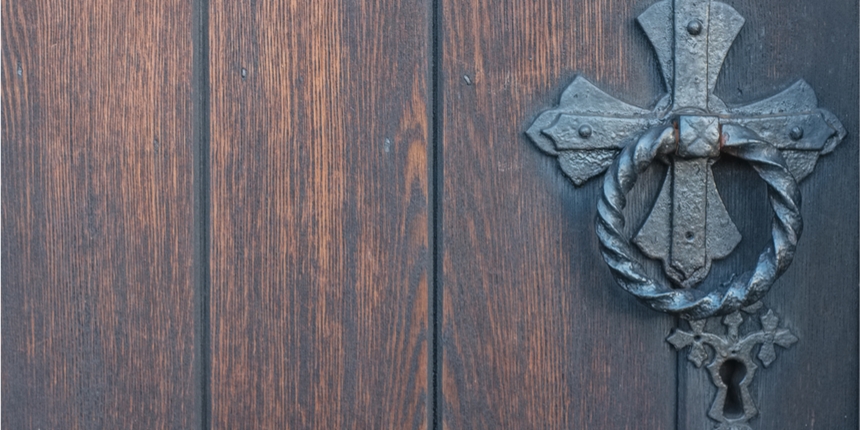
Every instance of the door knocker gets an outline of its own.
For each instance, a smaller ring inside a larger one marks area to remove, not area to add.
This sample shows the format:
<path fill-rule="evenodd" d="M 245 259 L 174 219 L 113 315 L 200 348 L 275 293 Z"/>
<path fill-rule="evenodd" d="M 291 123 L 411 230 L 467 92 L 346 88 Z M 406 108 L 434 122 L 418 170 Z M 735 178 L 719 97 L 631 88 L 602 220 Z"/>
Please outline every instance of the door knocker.
<path fill-rule="evenodd" d="M 746 423 L 758 413 L 747 390 L 756 366 L 751 355 L 757 346 L 759 360 L 766 367 L 775 359 L 774 344 L 786 348 L 798 340 L 792 333 L 778 327 L 778 317 L 771 311 L 761 312 L 761 331 L 742 336 L 737 332 L 745 313 L 754 314 L 761 306 L 759 301 L 790 265 L 802 231 L 801 200 L 798 183 L 812 172 L 820 155 L 831 153 L 847 133 L 835 115 L 821 108 L 810 85 L 801 80 L 775 96 L 743 106 L 729 107 L 712 92 L 727 52 L 745 21 L 731 6 L 713 0 L 664 0 L 649 7 L 637 20 L 656 51 L 668 94 L 650 110 L 636 107 L 609 96 L 582 77 L 576 77 L 563 93 L 558 107 L 541 113 L 526 133 L 543 152 L 557 157 L 562 170 L 577 186 L 604 172 L 601 198 L 598 204 L 596 228 L 603 256 L 619 286 L 653 309 L 677 315 L 690 322 L 690 331 L 676 330 L 667 340 L 678 349 L 690 347 L 688 358 L 700 368 L 709 358 L 708 347 L 715 352 L 709 367 L 718 391 L 709 415 L 722 429 L 749 428 Z M 722 153 L 747 161 L 767 185 L 770 205 L 773 209 L 772 238 L 749 271 L 726 280 L 707 293 L 696 288 L 708 275 L 712 261 L 727 257 L 742 239 L 727 211 L 715 185 L 711 166 Z M 626 198 L 641 174 L 657 160 L 669 165 L 662 187 L 646 221 L 632 238 L 624 234 Z M 740 385 L 744 394 L 742 415 L 730 417 L 723 413 L 726 386 L 717 373 L 727 361 L 745 366 L 747 376 Z M 661 261 L 667 280 L 650 278 L 640 262 L 641 256 Z M 704 318 L 724 316 L 725 336 L 704 332 Z"/>

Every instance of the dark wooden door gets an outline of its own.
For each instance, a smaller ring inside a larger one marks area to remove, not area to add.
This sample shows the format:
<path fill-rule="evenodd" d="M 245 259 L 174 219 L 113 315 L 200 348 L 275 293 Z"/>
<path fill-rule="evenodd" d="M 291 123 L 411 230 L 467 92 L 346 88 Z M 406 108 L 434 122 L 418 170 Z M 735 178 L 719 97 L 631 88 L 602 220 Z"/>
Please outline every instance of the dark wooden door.
<path fill-rule="evenodd" d="M 563 89 L 579 75 L 629 103 L 649 107 L 666 92 L 653 49 L 635 20 L 653 0 L 418 1 L 278 0 L 97 1 L 11 0 L 2 3 L 2 425 L 16 429 L 190 428 L 705 429 L 714 425 L 707 415 L 715 390 L 708 376 L 664 340 L 683 321 L 647 308 L 617 286 L 600 253 L 594 222 L 601 183 L 595 179 L 578 188 L 523 133 L 541 111 L 555 106 Z M 850 0 L 723 0 L 747 18 L 722 69 L 715 93 L 731 105 L 760 100 L 803 78 L 849 133 L 802 184 L 804 229 L 793 264 L 763 301 L 800 340 L 757 374 L 750 391 L 760 411 L 750 423 L 754 429 L 849 428 L 858 427 L 858 189 L 858 2 Z M 715 264 L 711 277 L 722 278 L 749 267 L 771 235 L 765 183 L 745 163 L 725 159 L 713 168 L 722 197 L 744 239 L 732 256 Z M 642 196 L 657 191 L 660 168 L 642 186 Z M 631 202 L 631 212 L 647 211 L 649 199 Z"/>

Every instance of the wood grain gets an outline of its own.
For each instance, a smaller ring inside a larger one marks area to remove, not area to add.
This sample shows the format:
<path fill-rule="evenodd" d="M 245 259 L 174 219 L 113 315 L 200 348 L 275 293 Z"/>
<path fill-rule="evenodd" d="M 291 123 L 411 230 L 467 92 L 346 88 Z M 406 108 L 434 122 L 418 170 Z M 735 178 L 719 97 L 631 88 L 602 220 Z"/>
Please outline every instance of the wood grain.
<path fill-rule="evenodd" d="M 430 5 L 403 1 L 356 2 L 335 0 L 309 2 L 264 0 L 250 3 L 221 0 L 210 3 L 212 244 L 211 319 L 212 341 L 212 428 L 425 428 L 428 424 L 428 237 L 428 182 Z"/>
<path fill-rule="evenodd" d="M 593 228 L 599 180 L 576 189 L 561 174 L 554 160 L 539 153 L 522 135 L 536 114 L 557 102 L 561 89 L 580 73 L 615 96 L 645 107 L 663 92 L 652 50 L 633 20 L 652 2 L 531 2 L 527 4 L 445 1 L 442 11 L 442 72 L 444 161 L 443 217 L 443 420 L 446 428 L 707 428 L 713 425 L 706 415 L 715 391 L 706 373 L 689 365 L 683 352 L 676 361 L 664 339 L 674 321 L 649 312 L 618 289 L 599 255 Z M 731 103 L 749 102 L 770 95 L 803 76 L 818 92 L 822 106 L 836 112 L 851 134 L 836 155 L 823 158 L 816 173 L 803 184 L 807 228 L 793 266 L 765 301 L 802 340 L 758 376 L 752 392 L 762 411 L 755 428 L 848 428 L 857 427 L 857 260 L 857 4 L 838 0 L 826 8 L 799 1 L 729 1 L 748 21 L 729 57 L 716 93 Z M 747 165 L 724 159 L 715 168 L 719 188 L 745 239 L 735 254 L 714 266 L 708 285 L 748 268 L 770 235 L 765 187 Z M 648 198 L 638 198 L 628 213 L 647 213 Z M 644 178 L 632 194 L 654 195 Z M 657 168 L 650 182 L 660 184 Z"/>
<path fill-rule="evenodd" d="M 712 425 L 705 415 L 714 393 L 709 377 L 664 342 L 676 319 L 650 311 L 618 288 L 600 256 L 593 226 L 600 185 L 596 179 L 577 189 L 522 133 L 540 111 L 553 106 L 577 73 L 624 100 L 647 108 L 664 93 L 654 52 L 633 20 L 653 2 L 600 0 L 470 1 L 441 0 L 436 4 L 402 1 L 209 1 L 209 67 L 193 67 L 194 2 L 2 0 L 2 268 L 2 425 L 12 429 L 62 428 L 224 428 L 428 428 L 433 424 L 431 377 L 441 371 L 440 425 L 447 428 L 701 429 Z M 801 340 L 758 374 L 751 390 L 761 412 L 754 428 L 855 428 L 858 423 L 858 186 L 858 4 L 851 0 L 830 0 L 824 8 L 802 0 L 725 0 L 748 20 L 727 60 L 716 93 L 731 104 L 758 100 L 803 77 L 849 130 L 849 138 L 802 183 L 805 229 L 794 264 L 764 301 Z M 749 266 L 769 236 L 769 210 L 759 177 L 742 163 L 726 159 L 714 166 L 718 188 L 745 239 L 733 256 L 715 264 L 710 279 L 722 279 Z M 195 132 L 193 71 L 209 71 L 211 153 L 210 190 L 210 261 L 198 262 L 195 233 L 205 218 L 195 211 Z M 201 385 L 200 324 L 194 262 L 210 267 L 210 373 Z M 641 180 L 627 212 L 633 229 L 652 201 L 664 170 L 658 167 Z M 430 278 L 441 285 L 441 362 L 432 369 Z M 439 157 L 433 161 L 432 65 L 439 64 Z M 432 239 L 432 171 L 441 177 L 440 236 Z M 438 6 L 439 58 L 434 58 L 431 8 Z M 434 244 L 443 261 L 432 274 Z"/>
<path fill-rule="evenodd" d="M 538 113 L 557 104 L 562 90 L 579 72 L 611 94 L 641 106 L 649 106 L 664 92 L 655 57 L 634 20 L 648 5 L 638 1 L 442 1 L 441 76 L 444 182 L 442 201 L 443 309 L 442 362 L 443 418 L 445 429 L 482 428 L 666 429 L 675 427 L 676 357 L 664 340 L 675 319 L 649 310 L 617 286 L 599 253 L 594 225 L 600 181 L 592 181 L 577 189 L 564 177 L 555 160 L 542 154 L 527 140 L 524 132 Z M 644 202 L 630 203 L 634 210 L 642 210 Z"/>
<path fill-rule="evenodd" d="M 2 246 L 3 285 L 2 292 L 2 427 L 11 429 L 192 428 L 200 426 L 199 388 L 194 335 L 193 226 L 191 106 L 191 11 L 189 2 L 21 0 L 3 1 Z"/>

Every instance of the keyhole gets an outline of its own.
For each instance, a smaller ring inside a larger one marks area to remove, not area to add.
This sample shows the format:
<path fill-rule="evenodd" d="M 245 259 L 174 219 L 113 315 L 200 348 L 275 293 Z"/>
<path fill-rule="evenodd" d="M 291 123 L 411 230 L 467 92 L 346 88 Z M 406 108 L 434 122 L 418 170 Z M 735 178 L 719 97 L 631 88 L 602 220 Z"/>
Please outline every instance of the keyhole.
<path fill-rule="evenodd" d="M 746 368 L 744 364 L 736 360 L 727 360 L 722 365 L 719 372 L 721 378 L 724 384 L 728 387 L 724 407 L 723 415 L 727 418 L 739 418 L 744 416 L 744 408 L 740 385 L 746 375 Z"/>

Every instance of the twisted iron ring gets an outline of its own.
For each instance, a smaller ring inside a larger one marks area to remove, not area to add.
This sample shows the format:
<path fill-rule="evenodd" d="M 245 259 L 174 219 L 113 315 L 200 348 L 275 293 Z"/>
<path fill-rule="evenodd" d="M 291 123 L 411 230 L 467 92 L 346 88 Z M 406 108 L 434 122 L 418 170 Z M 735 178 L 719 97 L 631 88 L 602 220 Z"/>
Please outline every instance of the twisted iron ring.
<path fill-rule="evenodd" d="M 671 154 L 676 149 L 675 132 L 672 126 L 658 127 L 648 131 L 635 143 L 625 147 L 605 175 L 602 198 L 598 204 L 596 228 L 603 256 L 620 286 L 653 309 L 677 315 L 692 320 L 727 314 L 754 303 L 763 297 L 778 278 L 790 266 L 802 228 L 802 221 L 800 212 L 801 198 L 796 181 L 778 150 L 770 145 L 749 129 L 733 124 L 723 124 L 721 151 L 747 161 L 767 184 L 769 200 L 774 212 L 772 228 L 772 242 L 760 253 L 756 267 L 734 278 L 708 293 L 692 289 L 676 289 L 666 282 L 649 278 L 643 267 L 634 257 L 637 253 L 623 233 L 625 221 L 622 211 L 626 205 L 626 196 L 639 177 L 658 156 Z"/>

